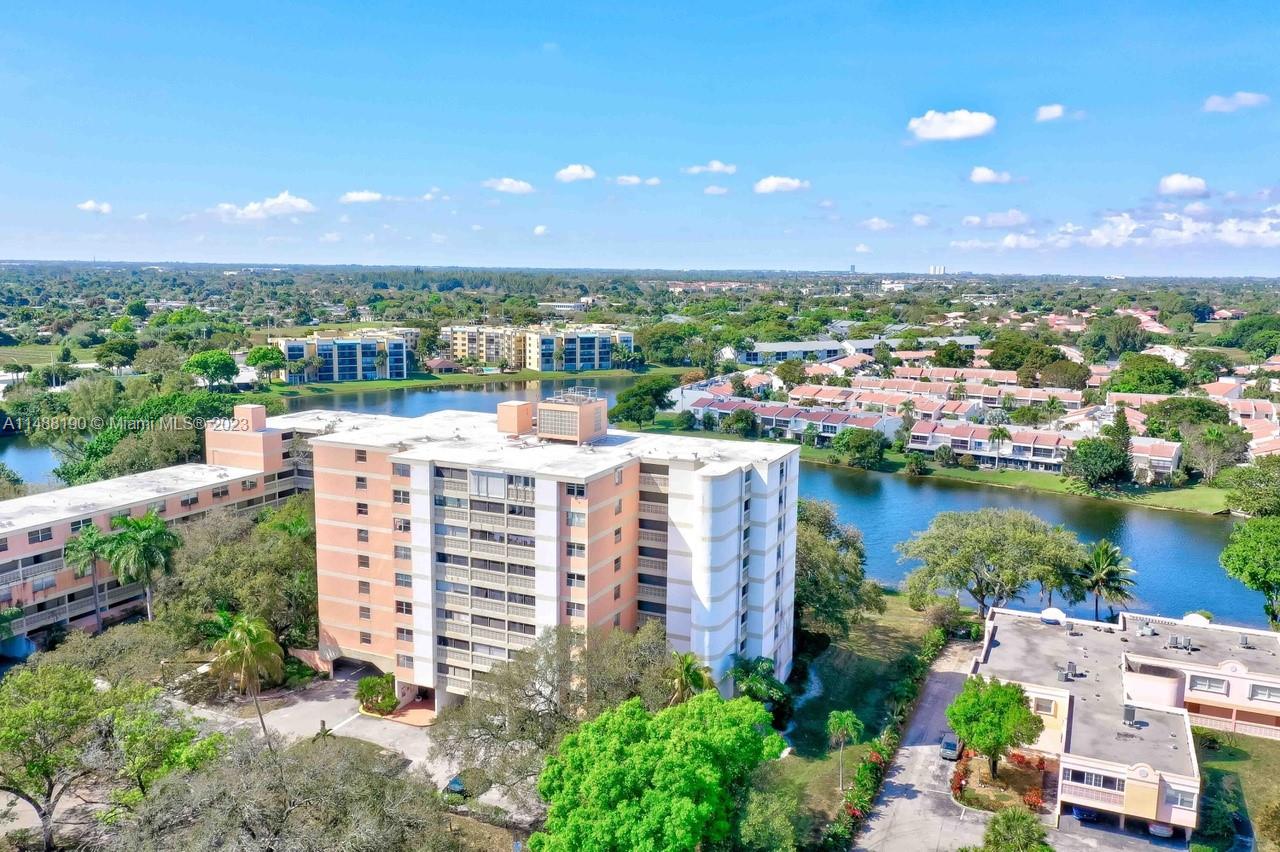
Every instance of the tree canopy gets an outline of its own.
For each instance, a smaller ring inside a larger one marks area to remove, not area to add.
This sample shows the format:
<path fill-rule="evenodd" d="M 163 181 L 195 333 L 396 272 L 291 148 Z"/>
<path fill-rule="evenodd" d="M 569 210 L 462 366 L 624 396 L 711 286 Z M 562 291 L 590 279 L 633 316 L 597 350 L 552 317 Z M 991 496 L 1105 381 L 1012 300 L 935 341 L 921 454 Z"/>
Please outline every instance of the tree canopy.
<path fill-rule="evenodd" d="M 960 692 L 946 711 L 947 720 L 958 737 L 969 747 L 988 758 L 991 776 L 997 777 L 999 759 L 1012 749 L 1034 743 L 1045 726 L 1043 720 L 1031 710 L 1026 693 L 1020 685 L 974 676 L 966 679 Z"/>
<path fill-rule="evenodd" d="M 883 611 L 884 605 L 879 585 L 866 579 L 864 569 L 865 552 L 861 535 L 856 528 L 839 523 L 835 506 L 831 502 L 800 498 L 798 505 L 794 605 L 798 627 L 805 632 L 841 637 L 866 613 Z"/>
<path fill-rule="evenodd" d="M 1264 610 L 1273 628 L 1280 624 L 1280 517 L 1261 517 L 1236 524 L 1220 556 L 1220 562 L 1228 575 L 1264 596 Z"/>

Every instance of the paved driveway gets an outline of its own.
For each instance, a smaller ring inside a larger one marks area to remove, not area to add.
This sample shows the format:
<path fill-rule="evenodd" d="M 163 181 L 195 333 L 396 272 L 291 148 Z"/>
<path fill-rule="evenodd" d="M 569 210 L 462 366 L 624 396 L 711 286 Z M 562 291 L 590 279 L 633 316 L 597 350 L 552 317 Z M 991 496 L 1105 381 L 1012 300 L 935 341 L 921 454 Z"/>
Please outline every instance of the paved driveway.
<path fill-rule="evenodd" d="M 949 780 L 955 764 L 941 758 L 937 749 L 947 725 L 944 711 L 961 688 L 977 646 L 969 644 L 952 644 L 934 665 L 927 678 L 921 696 L 867 826 L 855 848 L 869 852 L 936 852 L 980 845 L 989 814 L 957 805 L 949 794 Z M 1062 829 L 1049 829 L 1049 844 L 1058 852 L 1094 852 L 1098 850 L 1123 850 L 1127 852 L 1157 852 L 1161 849 L 1186 848 L 1184 844 L 1077 825 L 1069 818 L 1064 818 Z"/>

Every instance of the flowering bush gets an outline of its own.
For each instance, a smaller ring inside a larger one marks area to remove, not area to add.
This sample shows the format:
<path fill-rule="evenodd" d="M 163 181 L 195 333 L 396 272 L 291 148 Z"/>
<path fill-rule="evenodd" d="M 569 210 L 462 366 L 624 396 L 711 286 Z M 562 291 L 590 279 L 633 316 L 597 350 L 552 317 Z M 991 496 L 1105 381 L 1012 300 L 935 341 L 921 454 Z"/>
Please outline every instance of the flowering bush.
<path fill-rule="evenodd" d="M 1040 810 L 1044 805 L 1044 799 L 1042 790 L 1038 789 L 1033 789 L 1026 792 L 1023 796 L 1023 801 L 1031 810 L 1036 811 Z"/>

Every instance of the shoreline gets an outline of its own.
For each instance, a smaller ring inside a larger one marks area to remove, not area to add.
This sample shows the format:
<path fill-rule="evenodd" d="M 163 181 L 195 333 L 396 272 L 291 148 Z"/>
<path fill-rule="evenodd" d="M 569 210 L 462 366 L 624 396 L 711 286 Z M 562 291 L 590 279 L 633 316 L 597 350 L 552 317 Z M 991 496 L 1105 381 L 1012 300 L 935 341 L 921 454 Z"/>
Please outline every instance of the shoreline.
<path fill-rule="evenodd" d="M 561 381 L 580 379 L 587 381 L 598 379 L 633 378 L 667 375 L 678 375 L 690 369 L 685 367 L 652 366 L 643 370 L 617 369 L 578 372 L 525 370 L 511 373 L 494 373 L 412 374 L 407 379 L 382 379 L 339 382 L 315 382 L 292 385 L 274 382 L 264 391 L 257 391 L 286 401 L 318 396 L 337 396 L 369 391 L 412 390 L 453 387 L 458 388 L 506 382 Z"/>
<path fill-rule="evenodd" d="M 831 451 L 823 448 L 801 446 L 800 460 L 805 463 L 877 474 L 902 476 L 915 479 L 935 479 L 966 484 L 1036 492 L 1045 494 L 1110 502 L 1163 511 L 1172 511 L 1209 517 L 1231 517 L 1225 502 L 1226 490 L 1200 484 L 1179 489 L 1167 488 L 1139 488 L 1113 495 L 1071 489 L 1059 474 L 1010 470 L 967 470 L 963 468 L 942 468 L 929 460 L 930 470 L 921 476 L 904 473 L 905 455 L 886 450 L 884 463 L 873 469 L 854 468 L 833 459 Z M 796 446 L 793 442 L 762 438 L 744 438 L 719 432 L 674 429 L 673 415 L 662 413 L 658 421 L 642 430 L 689 436 L 730 440 L 764 441 Z"/>

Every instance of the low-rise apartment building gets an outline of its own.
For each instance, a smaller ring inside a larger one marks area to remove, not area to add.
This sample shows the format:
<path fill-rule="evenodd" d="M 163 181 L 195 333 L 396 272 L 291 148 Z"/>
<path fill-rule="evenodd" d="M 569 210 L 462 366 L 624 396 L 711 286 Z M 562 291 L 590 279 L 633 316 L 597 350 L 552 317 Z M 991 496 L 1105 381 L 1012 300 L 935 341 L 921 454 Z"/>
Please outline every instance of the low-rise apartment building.
<path fill-rule="evenodd" d="M 1046 727 L 1033 749 L 1060 759 L 1059 812 L 1078 805 L 1106 814 L 1120 824 L 1160 823 L 1182 829 L 1188 837 L 1197 824 L 1200 805 L 1200 776 L 1191 730 L 1193 725 L 1280 740 L 1280 638 L 1272 632 L 1215 625 L 1195 614 L 1180 620 L 1122 612 L 1116 625 L 1069 619 L 1056 609 L 1035 614 L 995 608 L 988 615 L 983 647 L 970 673 L 1021 684 Z"/>
<path fill-rule="evenodd" d="M 403 379 L 408 377 L 410 352 L 414 351 L 419 333 L 416 329 L 371 329 L 345 333 L 318 332 L 306 337 L 271 338 L 271 343 L 280 349 L 287 361 L 286 378 L 290 384 L 312 382 L 355 381 L 385 379 Z"/>
<path fill-rule="evenodd" d="M 556 625 L 632 629 L 648 618 L 662 620 L 675 649 L 693 651 L 725 689 L 733 655 L 771 657 L 785 679 L 792 661 L 798 447 L 621 432 L 606 428 L 606 401 L 581 388 L 541 402 L 502 402 L 496 415 L 455 410 L 398 419 L 313 437 L 321 656 L 365 661 L 395 675 L 401 700 L 421 698 L 439 708 L 470 694 L 474 679 Z"/>
<path fill-rule="evenodd" d="M 635 348 L 633 333 L 612 326 L 588 325 L 558 327 L 468 326 L 459 325 L 442 328 L 440 335 L 442 348 L 446 348 L 453 358 L 490 366 L 504 366 L 514 370 L 532 370 L 545 372 L 558 370 L 577 371 L 612 369 L 615 353 Z"/>

